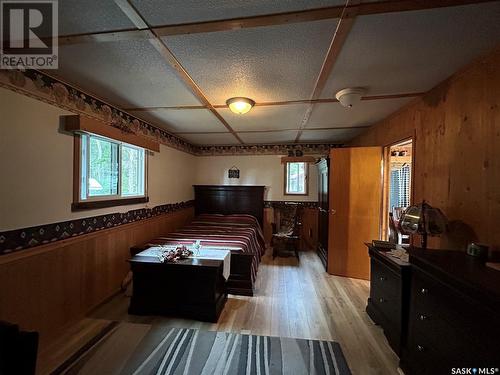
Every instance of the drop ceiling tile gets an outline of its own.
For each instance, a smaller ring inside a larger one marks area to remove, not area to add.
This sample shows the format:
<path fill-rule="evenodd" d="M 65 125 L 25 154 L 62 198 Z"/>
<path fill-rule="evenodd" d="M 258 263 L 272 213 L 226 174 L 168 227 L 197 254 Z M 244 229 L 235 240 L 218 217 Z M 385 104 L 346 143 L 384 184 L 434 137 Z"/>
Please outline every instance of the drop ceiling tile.
<path fill-rule="evenodd" d="M 340 54 L 334 69 L 326 84 L 322 97 L 333 97 L 336 92 L 345 87 L 368 87 L 369 95 L 427 91 L 471 61 L 492 49 L 500 42 L 500 1 L 494 2 L 421 11 L 390 13 L 358 17 Z"/>
<path fill-rule="evenodd" d="M 300 142 L 322 142 L 343 143 L 347 142 L 351 140 L 358 135 L 361 134 L 364 129 L 325 129 L 323 130 L 304 130 L 300 138 Z"/>
<path fill-rule="evenodd" d="M 59 26 L 59 35 L 65 35 L 126 29 L 135 28 L 129 19 L 117 5 L 113 0 L 100 0 L 97 5 L 95 0 L 65 0 L 58 2 L 59 14 L 58 20 Z"/>
<path fill-rule="evenodd" d="M 243 115 L 238 115 L 233 113 L 227 108 L 218 110 L 221 114 L 235 131 L 260 130 L 293 129 L 297 129 L 300 125 L 307 108 L 307 104 L 298 104 L 296 105 L 262 106 L 256 106 L 249 112 Z"/>
<path fill-rule="evenodd" d="M 254 16 L 276 13 L 287 12 L 342 5 L 346 2 L 343 0 L 290 0 L 282 1 L 254 0 L 250 1 L 246 0 L 171 0 L 167 1 L 161 0 L 132 0 L 133 4 L 146 19 L 151 24 L 157 26 L 162 25 L 186 23 Z"/>
<path fill-rule="evenodd" d="M 237 133 L 240 137 L 245 143 L 252 144 L 262 144 L 285 143 L 289 143 L 294 142 L 298 132 L 296 131 L 279 131 L 277 132 L 266 132 L 244 133 Z"/>
<path fill-rule="evenodd" d="M 320 103 L 315 105 L 306 128 L 338 127 L 361 126 L 366 126 L 371 125 L 385 118 L 406 104 L 413 100 L 413 98 L 402 98 L 398 99 L 363 100 L 351 108 L 345 108 L 339 102 L 325 103 Z"/>
<path fill-rule="evenodd" d="M 180 136 L 185 139 L 194 144 L 201 145 L 225 145 L 240 144 L 238 140 L 230 133 L 224 133 L 212 134 L 209 133 L 205 134 L 184 134 Z"/>
<path fill-rule="evenodd" d="M 156 109 L 158 110 L 144 111 L 129 111 L 130 113 L 151 123 L 161 126 L 170 131 L 178 133 L 179 132 L 221 132 L 228 131 L 225 127 L 209 110 L 203 109 L 185 109 L 181 110 L 177 109 Z"/>
<path fill-rule="evenodd" d="M 199 105 L 198 101 L 184 85 L 155 49 L 145 40 L 131 40 L 109 43 L 91 43 L 61 46 L 59 50 L 59 69 L 51 72 L 65 81 L 77 85 L 84 90 L 119 106 L 128 107 L 144 107 L 190 105 Z"/>
<path fill-rule="evenodd" d="M 309 98 L 336 26 L 337 20 L 327 20 L 295 24 L 253 28 L 228 31 L 165 37 L 166 43 L 208 97 L 213 104 L 224 104 L 228 98 L 238 96 L 249 97 L 257 102 L 291 100 Z"/>

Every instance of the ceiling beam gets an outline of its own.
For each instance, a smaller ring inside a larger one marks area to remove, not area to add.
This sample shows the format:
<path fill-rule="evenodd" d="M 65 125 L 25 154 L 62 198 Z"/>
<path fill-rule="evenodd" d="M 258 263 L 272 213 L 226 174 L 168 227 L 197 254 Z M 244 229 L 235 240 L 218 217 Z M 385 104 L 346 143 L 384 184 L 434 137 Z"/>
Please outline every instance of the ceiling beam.
<path fill-rule="evenodd" d="M 282 106 L 300 104 L 307 104 L 336 103 L 339 101 L 335 98 L 321 98 L 314 100 L 306 99 L 300 100 L 265 102 L 256 103 L 254 107 Z M 186 110 L 207 109 L 206 107 L 201 105 L 197 106 L 191 105 L 185 106 L 165 106 L 143 107 L 138 107 L 124 108 L 124 110 L 129 111 L 144 112 L 162 109 L 171 110 Z M 412 93 L 391 94 L 385 95 L 377 95 L 365 96 L 360 99 L 363 101 L 393 99 L 406 98 L 419 97 L 425 94 L 425 92 L 416 92 Z M 225 104 L 216 104 L 212 106 L 217 109 L 229 107 Z"/>
<path fill-rule="evenodd" d="M 357 13 L 357 8 L 350 6 L 353 5 L 357 5 L 362 0 L 347 0 L 346 5 L 343 11 L 332 39 L 327 53 L 324 60 L 319 74 L 314 86 L 311 96 L 311 101 L 305 113 L 294 142 L 299 142 L 302 133 L 302 129 L 306 127 L 312 114 L 315 105 L 314 101 L 318 99 L 322 93 L 328 79 L 331 73 L 343 46 L 354 23 Z"/>
<path fill-rule="evenodd" d="M 340 18 L 345 6 L 335 6 L 322 8 L 249 17 L 243 17 L 223 20 L 198 22 L 175 25 L 168 25 L 135 29 L 115 30 L 101 32 L 74 34 L 59 37 L 59 45 L 65 45 L 95 42 L 108 42 L 138 39 L 149 39 L 153 37 L 149 31 L 154 31 L 158 37 L 222 31 L 297 23 Z M 358 15 L 366 15 L 421 10 L 432 9 L 497 1 L 497 0 L 394 0 L 348 5 L 347 10 L 348 14 L 352 12 Z M 124 0 L 116 0 L 121 2 Z"/>
<path fill-rule="evenodd" d="M 59 46 L 68 45 L 90 43 L 115 42 L 130 40 L 148 39 L 152 36 L 148 30 L 131 29 L 133 30 L 118 30 L 101 32 L 93 33 L 86 33 L 76 34 L 65 36 L 59 36 L 58 41 Z"/>
<path fill-rule="evenodd" d="M 332 130 L 343 130 L 358 129 L 362 129 L 369 128 L 369 125 L 364 125 L 362 126 L 349 126 L 331 127 L 327 127 L 311 128 L 303 129 L 303 131 Z M 290 128 L 286 129 L 278 129 L 258 130 L 254 130 L 236 131 L 240 134 L 253 133 L 272 133 L 290 131 L 297 131 L 297 128 Z M 220 131 L 212 132 L 202 132 L 204 131 L 199 132 L 193 131 L 195 132 L 184 132 L 175 132 L 172 134 L 179 135 L 186 135 L 209 134 L 228 134 L 228 132 L 218 132 Z"/>
<path fill-rule="evenodd" d="M 224 20 L 210 21 L 195 23 L 190 23 L 182 25 L 169 25 L 155 28 L 156 33 L 160 36 L 166 36 L 181 35 L 199 33 L 215 32 L 269 26 L 307 22 L 322 20 L 340 18 L 344 6 L 337 6 L 335 7 L 322 8 L 273 14 L 267 15 L 237 18 Z"/>
<path fill-rule="evenodd" d="M 159 36 L 155 34 L 153 30 L 148 30 L 151 35 L 149 41 L 162 56 L 167 63 L 172 67 L 179 77 L 203 105 L 205 107 L 209 110 L 240 143 L 244 143 L 240 137 L 236 133 L 229 124 L 218 112 L 209 101 L 207 97 L 175 56 L 166 45 L 164 41 Z M 115 2 L 125 14 L 134 24 L 138 29 L 145 29 L 149 27 L 146 21 L 132 4 L 127 0 L 114 0 Z"/>
<path fill-rule="evenodd" d="M 354 6 L 348 6 L 348 8 L 357 8 L 357 15 L 371 15 L 375 14 L 399 12 L 423 10 L 433 9 L 465 5 L 499 1 L 497 0 L 481 0 L 477 1 L 465 0 L 395 0 L 397 1 L 387 0 L 388 1 L 362 3 Z"/>

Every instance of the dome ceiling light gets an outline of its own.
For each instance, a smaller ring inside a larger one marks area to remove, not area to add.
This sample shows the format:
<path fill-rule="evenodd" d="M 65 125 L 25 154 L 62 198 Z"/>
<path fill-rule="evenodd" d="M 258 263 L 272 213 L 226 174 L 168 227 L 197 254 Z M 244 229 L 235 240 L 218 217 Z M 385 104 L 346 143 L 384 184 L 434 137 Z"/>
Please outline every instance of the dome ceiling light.
<path fill-rule="evenodd" d="M 335 97 L 339 101 L 341 105 L 347 108 L 351 108 L 360 101 L 365 92 L 364 88 L 345 88 L 336 93 Z"/>
<path fill-rule="evenodd" d="M 251 99 L 243 97 L 235 97 L 227 100 L 226 103 L 231 111 L 236 114 L 244 114 L 250 111 L 255 104 L 255 102 Z"/>

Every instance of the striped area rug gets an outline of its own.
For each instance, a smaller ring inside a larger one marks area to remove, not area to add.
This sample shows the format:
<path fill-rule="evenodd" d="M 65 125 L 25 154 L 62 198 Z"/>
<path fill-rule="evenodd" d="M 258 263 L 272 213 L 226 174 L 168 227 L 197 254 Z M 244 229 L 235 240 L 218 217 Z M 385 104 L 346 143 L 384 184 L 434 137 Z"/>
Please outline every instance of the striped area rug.
<path fill-rule="evenodd" d="M 71 359 L 53 373 L 60 374 L 127 374 L 220 375 L 224 374 L 291 375 L 312 374 L 323 375 L 342 375 L 350 373 L 339 344 L 335 342 L 238 334 L 167 327 L 154 327 L 150 325 L 122 323 L 111 328 L 97 340 L 94 340 Z"/>

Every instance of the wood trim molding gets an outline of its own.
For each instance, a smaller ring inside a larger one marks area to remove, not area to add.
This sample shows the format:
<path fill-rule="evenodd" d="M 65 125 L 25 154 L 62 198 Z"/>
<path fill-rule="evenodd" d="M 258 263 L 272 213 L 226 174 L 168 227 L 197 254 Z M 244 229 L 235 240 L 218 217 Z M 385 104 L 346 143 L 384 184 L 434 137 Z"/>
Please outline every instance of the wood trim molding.
<path fill-rule="evenodd" d="M 356 11 L 358 15 L 369 15 L 387 13 L 412 11 L 432 9 L 465 5 L 491 2 L 497 0 L 480 0 L 476 1 L 470 0 L 395 0 L 397 1 L 386 0 L 386 1 L 362 3 L 354 6 L 347 6 L 350 8 L 357 8 Z"/>
<path fill-rule="evenodd" d="M 354 0 L 350 2 L 348 0 L 345 8 L 344 8 L 326 55 L 321 69 L 315 84 L 311 97 L 311 101 L 318 99 L 322 93 L 323 90 L 336 62 L 342 48 L 354 23 L 358 11 L 358 7 L 351 7 L 351 5 L 358 5 L 361 0 Z M 307 109 L 299 128 L 295 141 L 298 143 L 302 134 L 302 130 L 306 127 L 312 114 L 315 103 L 312 102 Z"/>
<path fill-rule="evenodd" d="M 336 130 L 357 129 L 365 129 L 371 126 L 349 126 L 337 127 L 331 126 L 333 127 L 318 127 L 302 129 L 304 131 L 327 130 Z M 290 131 L 299 130 L 298 128 L 285 128 L 283 129 L 274 129 L 256 130 L 252 130 L 238 131 L 237 134 L 260 133 L 273 133 Z M 179 132 L 174 134 L 178 135 L 207 134 L 228 134 L 228 132 L 210 132 L 203 131 L 199 132 Z"/>
<path fill-rule="evenodd" d="M 79 211 L 84 210 L 104 208 L 118 206 L 127 205 L 140 204 L 149 202 L 149 197 L 137 197 L 133 198 L 127 198 L 106 200 L 86 201 L 79 201 L 81 202 L 76 201 L 72 203 L 71 207 L 72 211 Z"/>
<path fill-rule="evenodd" d="M 334 6 L 321 8 L 248 17 L 244 17 L 221 20 L 190 23 L 175 25 L 168 25 L 135 29 L 114 30 L 101 32 L 66 35 L 59 37 L 59 45 L 64 45 L 100 42 L 108 42 L 139 39 L 153 39 L 152 30 L 157 36 L 182 35 L 198 33 L 216 32 L 248 28 L 261 27 L 339 18 L 345 6 Z M 357 13 L 359 15 L 367 15 L 411 11 L 431 9 L 481 3 L 491 2 L 496 0 L 391 0 L 387 1 L 364 3 L 348 6 L 348 11 Z"/>
<path fill-rule="evenodd" d="M 308 156 L 294 157 L 285 156 L 281 158 L 281 163 L 284 164 L 290 162 L 297 162 L 314 163 L 316 162 L 316 158 L 311 156 Z"/>
<path fill-rule="evenodd" d="M 73 139 L 73 202 L 78 202 L 80 197 L 80 176 L 81 154 L 81 135 L 76 133 L 75 132 Z"/>
<path fill-rule="evenodd" d="M 138 132 L 145 138 L 150 139 L 171 148 L 197 156 L 226 155 L 286 155 L 290 149 L 300 148 L 307 154 L 326 154 L 331 147 L 340 147 L 341 143 L 323 142 L 310 142 L 298 144 L 287 143 L 230 145 L 194 145 L 180 137 L 140 119 L 80 89 L 44 72 L 29 69 L 24 71 L 14 70 L 0 70 L 0 87 L 77 114 L 92 118 L 112 126 L 116 124 L 121 128 L 125 126 Z"/>
<path fill-rule="evenodd" d="M 238 141 L 239 143 L 244 144 L 243 140 L 239 137 L 229 124 L 218 112 L 209 101 L 207 97 L 189 74 L 182 64 L 170 50 L 155 29 L 151 29 L 150 32 L 152 37 L 148 40 L 154 48 L 158 51 L 168 65 L 177 72 L 178 77 L 184 82 L 186 86 L 197 98 L 227 129 Z M 136 8 L 131 4 L 129 0 L 114 0 L 115 2 L 137 28 L 142 29 L 150 27 L 144 18 Z"/>
<path fill-rule="evenodd" d="M 260 27 L 297 23 L 339 18 L 342 12 L 343 6 L 337 6 L 333 7 L 328 7 L 306 10 L 279 13 L 264 15 L 221 20 L 191 23 L 180 25 L 170 25 L 154 28 L 155 33 L 160 37 L 167 36 L 200 33 L 204 33 Z"/>
<path fill-rule="evenodd" d="M 336 103 L 339 101 L 335 98 L 319 98 L 314 100 L 308 99 L 286 101 L 268 102 L 255 103 L 254 107 L 277 106 L 303 104 L 332 103 Z M 160 110 L 158 109 L 177 110 L 186 110 L 207 109 L 207 106 L 156 106 L 152 107 L 137 107 L 125 108 L 126 111 L 134 111 L 138 112 Z M 419 97 L 425 95 L 425 92 L 416 92 L 412 93 L 389 94 L 385 95 L 375 95 L 365 96 L 360 99 L 363 101 L 393 99 L 406 98 Z M 227 104 L 216 104 L 212 106 L 217 109 L 222 108 L 227 108 Z"/>
<path fill-rule="evenodd" d="M 93 118 L 79 115 L 69 115 L 67 116 L 61 116 L 66 131 L 75 132 L 85 132 L 103 136 L 109 138 L 119 141 L 137 146 L 156 152 L 160 151 L 159 143 L 147 138 L 140 136 L 128 131 L 121 131 L 120 129 L 107 125 L 106 123 Z"/>

